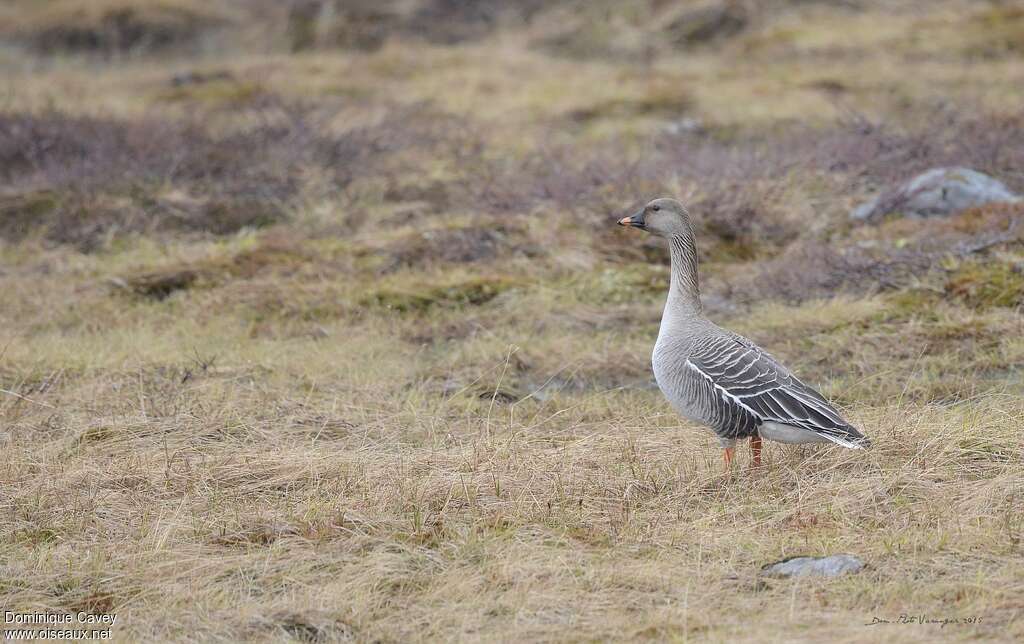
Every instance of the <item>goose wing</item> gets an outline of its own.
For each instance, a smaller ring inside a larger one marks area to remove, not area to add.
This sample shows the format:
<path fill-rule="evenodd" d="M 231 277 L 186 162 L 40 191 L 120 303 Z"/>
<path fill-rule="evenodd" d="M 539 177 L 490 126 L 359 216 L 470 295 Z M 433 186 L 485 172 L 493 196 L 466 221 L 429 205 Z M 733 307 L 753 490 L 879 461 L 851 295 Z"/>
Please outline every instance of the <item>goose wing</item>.
<path fill-rule="evenodd" d="M 818 392 L 804 384 L 769 354 L 745 338 L 729 334 L 712 337 L 695 345 L 686 362 L 686 367 L 699 377 L 707 381 L 717 394 L 721 404 L 734 405 L 749 413 L 760 423 L 775 422 L 808 430 L 845 447 L 859 449 L 868 446 L 869 442 L 863 434 L 844 420 L 840 415 Z"/>

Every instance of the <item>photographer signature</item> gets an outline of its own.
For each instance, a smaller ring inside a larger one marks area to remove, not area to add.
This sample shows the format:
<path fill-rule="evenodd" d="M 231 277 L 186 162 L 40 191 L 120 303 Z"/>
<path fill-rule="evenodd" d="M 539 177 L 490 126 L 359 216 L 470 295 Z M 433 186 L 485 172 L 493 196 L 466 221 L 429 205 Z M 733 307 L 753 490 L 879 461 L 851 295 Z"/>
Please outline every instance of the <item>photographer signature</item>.
<path fill-rule="evenodd" d="M 925 614 L 916 615 L 908 614 L 902 614 L 897 618 L 893 620 L 873 616 L 871 622 L 865 624 L 865 626 L 871 626 L 881 624 L 906 624 L 929 625 L 939 625 L 940 628 L 944 628 L 948 625 L 976 625 L 982 623 L 982 618 L 976 615 L 961 617 L 945 617 L 937 618 L 929 616 Z"/>

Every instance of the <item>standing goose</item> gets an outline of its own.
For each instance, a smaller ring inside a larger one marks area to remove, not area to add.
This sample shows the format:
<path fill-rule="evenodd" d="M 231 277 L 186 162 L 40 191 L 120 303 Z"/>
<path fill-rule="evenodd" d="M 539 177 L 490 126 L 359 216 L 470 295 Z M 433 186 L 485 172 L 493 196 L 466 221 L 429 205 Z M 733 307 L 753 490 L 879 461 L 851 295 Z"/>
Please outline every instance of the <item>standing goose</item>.
<path fill-rule="evenodd" d="M 708 426 L 716 433 L 723 448 L 726 465 L 731 465 L 737 440 L 750 437 L 753 465 L 761 464 L 761 438 L 786 443 L 831 442 L 854 450 L 870 446 L 869 440 L 848 422 L 816 391 L 803 383 L 773 357 L 751 341 L 716 325 L 704 316 L 699 295 L 696 245 L 689 214 L 680 202 L 663 197 L 650 202 L 639 212 L 618 222 L 622 226 L 634 227 L 668 239 L 671 256 L 671 284 L 652 358 L 654 375 L 661 390 L 677 412 L 690 419 Z"/>

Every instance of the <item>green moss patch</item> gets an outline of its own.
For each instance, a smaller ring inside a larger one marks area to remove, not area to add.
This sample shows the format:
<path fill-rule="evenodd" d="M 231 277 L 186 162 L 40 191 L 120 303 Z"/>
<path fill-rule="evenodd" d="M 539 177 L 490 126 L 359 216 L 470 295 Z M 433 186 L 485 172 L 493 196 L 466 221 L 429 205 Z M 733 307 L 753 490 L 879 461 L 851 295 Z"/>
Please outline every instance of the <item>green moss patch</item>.
<path fill-rule="evenodd" d="M 619 304 L 664 296 L 669 287 L 669 268 L 665 265 L 635 263 L 615 268 L 609 268 L 570 280 L 565 288 L 582 301 L 600 305 Z"/>
<path fill-rule="evenodd" d="M 45 222 L 60 205 L 57 195 L 50 191 L 40 191 L 0 197 L 0 237 L 14 241 L 22 239 L 30 235 L 32 231 L 39 227 L 40 222 Z"/>
<path fill-rule="evenodd" d="M 503 277 L 475 277 L 439 285 L 410 285 L 406 287 L 381 288 L 361 298 L 359 304 L 363 306 L 385 308 L 404 313 L 414 313 L 427 311 L 436 307 L 445 308 L 457 308 L 482 305 L 490 301 L 503 292 L 520 284 L 516 281 Z"/>
<path fill-rule="evenodd" d="M 968 44 L 965 48 L 965 53 L 987 57 L 993 57 L 1024 52 L 1024 8 L 1007 6 L 1003 7 L 995 6 L 982 11 L 972 16 L 967 25 Z"/>
<path fill-rule="evenodd" d="M 946 283 L 946 293 L 979 310 L 997 307 L 1016 307 L 1024 303 L 1024 271 L 1020 264 L 1001 262 L 963 263 L 952 271 Z"/>
<path fill-rule="evenodd" d="M 218 78 L 204 82 L 179 83 L 159 93 L 156 98 L 161 101 L 172 102 L 193 102 L 222 107 L 233 106 L 243 106 L 270 94 L 261 84 L 227 77 L 228 78 Z"/>
<path fill-rule="evenodd" d="M 633 97 L 618 97 L 605 100 L 586 107 L 573 110 L 567 115 L 572 121 L 585 122 L 603 118 L 622 118 L 640 116 L 677 116 L 694 108 L 694 101 L 689 92 L 676 82 L 663 82 L 650 87 L 644 95 Z"/>

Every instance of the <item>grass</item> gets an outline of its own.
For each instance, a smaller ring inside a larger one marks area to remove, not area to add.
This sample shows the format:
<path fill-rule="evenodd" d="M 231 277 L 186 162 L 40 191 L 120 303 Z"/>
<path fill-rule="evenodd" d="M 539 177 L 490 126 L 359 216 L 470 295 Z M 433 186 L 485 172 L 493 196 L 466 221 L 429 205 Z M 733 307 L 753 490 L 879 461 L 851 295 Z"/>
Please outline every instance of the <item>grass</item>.
<path fill-rule="evenodd" d="M 42 50 L 11 25 L 55 25 L 85 6 L 66 0 L 51 10 L 31 2 L 0 7 L 0 65 L 6 73 L 0 112 L 0 442 L 6 456 L 0 470 L 0 605 L 18 612 L 117 613 L 116 641 L 820 641 L 1018 641 L 1021 637 L 1024 380 L 1022 206 L 990 205 L 943 219 L 888 219 L 869 226 L 849 223 L 849 209 L 929 166 L 964 164 L 993 174 L 1021 193 L 1024 182 L 1016 10 L 944 0 L 927 16 L 903 3 L 746 5 L 743 27 L 690 46 L 664 30 L 690 3 L 536 7 L 528 2 L 469 15 L 461 3 L 421 0 L 364 46 L 343 24 L 309 25 L 296 36 L 280 3 L 160 2 L 146 18 L 172 7 L 226 19 L 199 26 L 176 20 L 173 39 L 144 38 L 128 51 Z M 710 433 L 675 416 L 654 385 L 649 362 L 667 283 L 666 251 L 649 238 L 614 226 L 615 218 L 660 193 L 687 201 L 698 227 L 705 304 L 713 319 L 758 341 L 837 404 L 874 442 L 869 452 L 767 445 L 765 468 L 725 471 Z M 832 580 L 781 580 L 761 576 L 761 566 L 788 557 L 846 552 L 866 561 L 864 572 Z M 899 624 L 901 615 L 960 620 L 957 624 Z M 89 5 L 99 25 L 105 9 L 142 5 L 120 0 Z"/>

